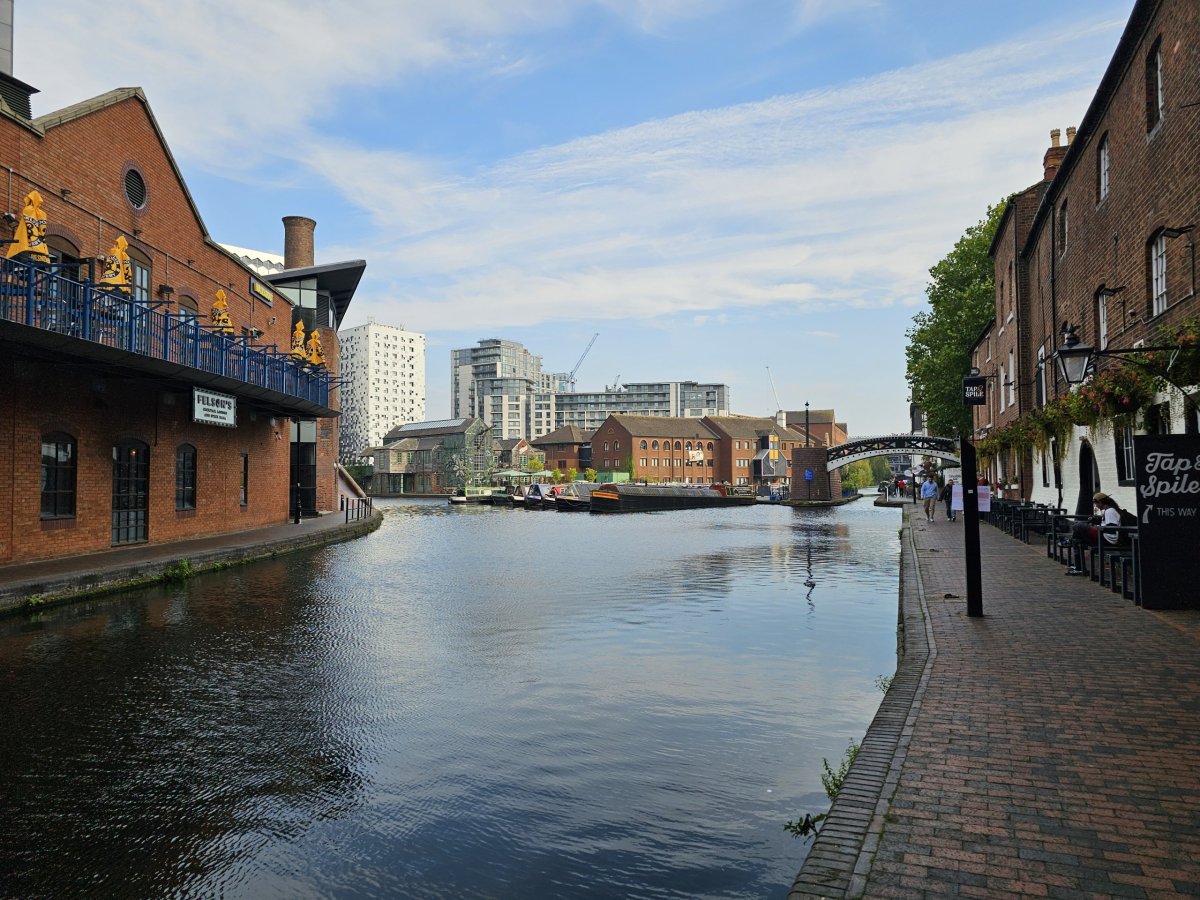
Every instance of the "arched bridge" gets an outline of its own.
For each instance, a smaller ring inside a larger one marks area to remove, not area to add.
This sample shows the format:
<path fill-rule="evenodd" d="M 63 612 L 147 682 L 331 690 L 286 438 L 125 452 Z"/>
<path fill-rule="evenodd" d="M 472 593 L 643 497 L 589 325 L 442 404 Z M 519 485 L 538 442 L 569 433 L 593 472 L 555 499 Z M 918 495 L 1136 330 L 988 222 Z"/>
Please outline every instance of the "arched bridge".
<path fill-rule="evenodd" d="M 892 453 L 910 453 L 957 462 L 959 458 L 957 439 L 912 434 L 893 434 L 861 438 L 831 447 L 828 451 L 826 469 L 831 472 L 859 460 Z"/>

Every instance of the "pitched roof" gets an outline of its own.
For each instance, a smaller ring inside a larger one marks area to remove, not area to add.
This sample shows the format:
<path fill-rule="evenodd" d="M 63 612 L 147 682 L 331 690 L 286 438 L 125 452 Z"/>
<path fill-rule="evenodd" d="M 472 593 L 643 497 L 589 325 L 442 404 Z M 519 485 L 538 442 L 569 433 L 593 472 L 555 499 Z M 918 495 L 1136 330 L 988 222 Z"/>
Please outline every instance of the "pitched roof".
<path fill-rule="evenodd" d="M 470 428 L 471 424 L 479 420 L 472 417 L 409 423 L 394 428 L 384 436 L 383 443 L 388 444 L 404 438 L 464 432 Z"/>
<path fill-rule="evenodd" d="M 836 422 L 835 409 L 809 409 L 807 414 L 810 424 L 831 424 Z M 803 426 L 805 421 L 806 411 L 801 410 L 797 411 L 785 411 L 786 421 L 788 426 L 796 425 Z"/>
<path fill-rule="evenodd" d="M 612 421 L 626 429 L 633 436 L 710 439 L 720 437 L 714 431 L 705 425 L 701 419 L 688 417 L 644 416 L 617 414 L 611 414 L 608 421 Z"/>
<path fill-rule="evenodd" d="M 772 417 L 733 416 L 706 416 L 704 420 L 730 438 L 755 440 L 762 433 L 767 432 L 774 433 L 777 437 L 791 441 L 797 440 L 794 430 L 780 427 Z"/>
<path fill-rule="evenodd" d="M 533 440 L 531 444 L 536 447 L 559 444 L 585 444 L 591 439 L 593 432 L 586 431 L 574 425 L 568 425 Z"/>

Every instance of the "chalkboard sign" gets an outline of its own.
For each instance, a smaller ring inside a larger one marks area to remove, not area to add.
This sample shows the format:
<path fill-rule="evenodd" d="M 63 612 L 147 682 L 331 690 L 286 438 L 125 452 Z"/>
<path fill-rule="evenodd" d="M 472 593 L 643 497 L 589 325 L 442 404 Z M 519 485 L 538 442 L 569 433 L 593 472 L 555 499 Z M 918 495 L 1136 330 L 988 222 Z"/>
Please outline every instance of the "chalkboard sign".
<path fill-rule="evenodd" d="M 1145 435 L 1134 437 L 1141 593 L 1143 607 L 1147 609 L 1197 608 L 1200 604 L 1200 594 L 1197 590 L 1194 565 L 1196 550 L 1200 545 L 1200 437 L 1193 435 Z"/>

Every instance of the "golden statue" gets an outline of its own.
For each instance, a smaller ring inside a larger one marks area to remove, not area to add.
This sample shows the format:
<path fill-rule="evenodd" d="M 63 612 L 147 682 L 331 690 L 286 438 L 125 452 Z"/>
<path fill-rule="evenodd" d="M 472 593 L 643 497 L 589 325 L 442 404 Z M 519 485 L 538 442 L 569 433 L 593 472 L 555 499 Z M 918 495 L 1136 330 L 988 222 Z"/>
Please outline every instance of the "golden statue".
<path fill-rule="evenodd" d="M 291 347 L 290 354 L 296 361 L 305 361 L 307 357 L 305 349 L 305 334 L 303 320 L 297 320 L 291 339 Z"/>
<path fill-rule="evenodd" d="M 210 311 L 210 323 L 214 330 L 223 334 L 231 334 L 234 330 L 229 316 L 226 295 L 223 289 L 218 289 L 216 293 L 216 299 Z"/>
<path fill-rule="evenodd" d="M 18 223 L 14 232 L 12 241 L 9 245 L 5 254 L 7 258 L 13 258 L 23 254 L 28 254 L 28 261 L 47 263 L 51 261 L 45 241 L 47 224 L 42 205 L 42 198 L 38 191 L 34 190 L 25 196 L 22 218 Z"/>
<path fill-rule="evenodd" d="M 324 360 L 321 349 L 321 343 L 318 331 L 315 328 L 308 338 L 306 358 L 311 365 L 316 366 L 324 366 Z"/>
<path fill-rule="evenodd" d="M 130 257 L 126 251 L 129 243 L 124 236 L 118 236 L 114 244 L 102 259 L 103 271 L 98 283 L 105 289 L 126 295 L 130 294 L 132 279 L 132 273 Z"/>

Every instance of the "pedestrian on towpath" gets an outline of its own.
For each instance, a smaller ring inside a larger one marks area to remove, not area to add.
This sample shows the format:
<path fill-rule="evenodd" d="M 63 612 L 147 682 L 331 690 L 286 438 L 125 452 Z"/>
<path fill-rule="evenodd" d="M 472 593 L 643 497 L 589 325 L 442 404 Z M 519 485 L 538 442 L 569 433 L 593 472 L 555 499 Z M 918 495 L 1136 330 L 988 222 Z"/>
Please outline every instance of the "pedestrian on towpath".
<path fill-rule="evenodd" d="M 952 509 L 953 491 L 956 479 L 950 478 L 942 489 L 941 494 L 941 500 L 945 503 L 946 519 L 952 522 L 956 520 L 956 512 Z"/>
<path fill-rule="evenodd" d="M 932 475 L 926 477 L 925 481 L 920 485 L 920 496 L 923 502 L 924 510 L 929 522 L 935 522 L 934 514 L 936 507 L 938 492 L 938 487 Z"/>

